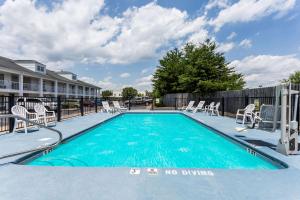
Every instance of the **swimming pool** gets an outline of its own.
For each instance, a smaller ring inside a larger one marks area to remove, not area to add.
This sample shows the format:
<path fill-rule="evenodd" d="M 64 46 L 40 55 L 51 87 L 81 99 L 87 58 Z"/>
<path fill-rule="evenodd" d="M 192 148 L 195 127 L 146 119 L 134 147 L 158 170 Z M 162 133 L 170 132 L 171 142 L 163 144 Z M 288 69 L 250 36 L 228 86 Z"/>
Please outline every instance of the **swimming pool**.
<path fill-rule="evenodd" d="M 130 113 L 126 114 L 122 114 L 106 122 L 59 146 L 52 151 L 27 163 L 28 165 L 37 166 L 72 166 L 101 167 L 144 167 L 167 168 L 213 168 L 236 169 L 277 169 L 281 167 L 275 163 L 263 157 L 259 154 L 248 149 L 242 145 L 228 138 L 184 115 L 177 113 L 168 114 L 156 113 Z"/>

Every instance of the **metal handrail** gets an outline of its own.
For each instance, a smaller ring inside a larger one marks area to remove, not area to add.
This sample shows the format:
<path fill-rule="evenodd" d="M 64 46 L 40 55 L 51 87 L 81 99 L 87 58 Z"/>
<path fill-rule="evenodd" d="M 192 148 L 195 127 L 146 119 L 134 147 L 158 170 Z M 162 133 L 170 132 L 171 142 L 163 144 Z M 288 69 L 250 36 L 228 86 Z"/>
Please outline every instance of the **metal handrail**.
<path fill-rule="evenodd" d="M 57 133 L 59 137 L 57 141 L 49 145 L 35 148 L 33 149 L 22 151 L 17 152 L 0 156 L 0 159 L 8 158 L 11 157 L 28 153 L 32 153 L 34 152 L 41 151 L 54 148 L 56 146 L 61 143 L 61 142 L 63 138 L 62 133 L 59 131 L 50 127 L 48 127 L 42 124 L 40 124 L 34 121 L 32 121 L 29 119 L 24 118 L 16 115 L 10 114 L 6 114 L 8 115 L 0 115 L 0 119 L 3 118 L 14 118 L 19 119 L 24 121 L 35 125 L 49 130 Z"/>

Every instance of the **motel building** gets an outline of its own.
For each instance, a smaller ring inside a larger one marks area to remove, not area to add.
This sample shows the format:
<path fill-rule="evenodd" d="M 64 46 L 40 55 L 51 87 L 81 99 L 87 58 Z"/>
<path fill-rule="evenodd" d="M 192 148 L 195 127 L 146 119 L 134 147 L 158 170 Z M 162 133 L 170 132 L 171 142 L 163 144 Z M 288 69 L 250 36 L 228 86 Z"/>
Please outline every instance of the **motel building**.
<path fill-rule="evenodd" d="M 34 60 L 13 60 L 0 56 L 0 96 L 7 96 L 11 94 L 15 94 L 16 96 L 35 97 L 58 97 L 58 96 L 70 98 L 73 97 L 77 97 L 92 98 L 99 97 L 101 88 L 97 86 L 81 81 L 77 79 L 77 75 L 71 72 L 63 71 L 55 72 L 47 69 L 46 65 L 43 64 Z"/>

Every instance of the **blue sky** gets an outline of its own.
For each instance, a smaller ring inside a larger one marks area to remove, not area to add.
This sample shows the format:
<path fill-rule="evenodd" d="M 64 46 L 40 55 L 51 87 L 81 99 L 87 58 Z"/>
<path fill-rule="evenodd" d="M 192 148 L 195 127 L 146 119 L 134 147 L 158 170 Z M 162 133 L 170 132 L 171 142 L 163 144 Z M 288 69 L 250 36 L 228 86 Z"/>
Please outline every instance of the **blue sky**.
<path fill-rule="evenodd" d="M 207 38 L 214 40 L 219 46 L 219 51 L 224 52 L 227 59 L 236 70 L 244 74 L 248 87 L 266 86 L 275 84 L 296 70 L 300 70 L 300 2 L 295 0 L 209 0 L 205 1 L 195 0 L 159 0 L 155 1 L 143 0 L 85 0 L 53 1 L 47 0 L 25 1 L 0 0 L 0 55 L 15 59 L 35 59 L 45 63 L 48 68 L 55 70 L 70 70 L 78 74 L 81 79 L 99 85 L 105 89 L 111 89 L 120 91 L 122 87 L 133 86 L 140 90 L 151 89 L 151 79 L 159 60 L 167 50 L 181 46 L 187 42 L 201 43 Z"/>

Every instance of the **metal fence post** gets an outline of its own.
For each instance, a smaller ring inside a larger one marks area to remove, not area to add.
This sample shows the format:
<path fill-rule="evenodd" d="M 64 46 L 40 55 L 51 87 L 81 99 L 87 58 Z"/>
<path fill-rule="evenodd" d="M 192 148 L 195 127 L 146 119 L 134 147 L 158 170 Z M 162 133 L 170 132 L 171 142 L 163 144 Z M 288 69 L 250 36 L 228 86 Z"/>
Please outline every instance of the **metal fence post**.
<path fill-rule="evenodd" d="M 98 111 L 98 104 L 97 106 L 98 102 L 98 98 L 96 96 L 95 99 L 95 113 L 99 112 Z"/>
<path fill-rule="evenodd" d="M 152 97 L 151 111 L 152 110 L 154 110 L 154 101 Z"/>
<path fill-rule="evenodd" d="M 127 100 L 129 101 L 128 104 L 128 109 L 131 110 L 131 105 L 130 98 Z"/>
<path fill-rule="evenodd" d="M 177 110 L 177 98 L 175 98 L 175 110 Z"/>
<path fill-rule="evenodd" d="M 248 95 L 245 95 L 244 99 L 245 97 L 244 101 L 245 103 L 244 107 L 246 107 L 249 103 L 249 99 Z"/>
<path fill-rule="evenodd" d="M 81 97 L 80 100 L 80 108 L 81 116 L 84 116 L 84 108 L 83 101 L 83 97 Z"/>
<path fill-rule="evenodd" d="M 225 114 L 225 99 L 223 96 L 221 100 L 222 104 L 222 116 L 226 115 Z"/>
<path fill-rule="evenodd" d="M 61 104 L 61 98 L 59 95 L 57 98 L 57 121 L 60 122 L 61 120 L 61 111 L 62 113 Z"/>
<path fill-rule="evenodd" d="M 300 100 L 298 100 L 298 106 L 297 110 L 298 108 L 297 114 L 296 121 L 298 121 L 298 127 L 299 125 L 298 129 L 300 130 L 300 122 L 299 124 L 300 116 Z"/>
<path fill-rule="evenodd" d="M 9 110 L 9 114 L 12 114 L 11 109 L 15 104 L 15 98 L 14 94 L 11 94 L 9 97 L 8 106 Z M 16 119 L 12 118 L 9 118 L 9 132 L 11 133 L 13 132 L 14 124 L 14 120 Z"/>

